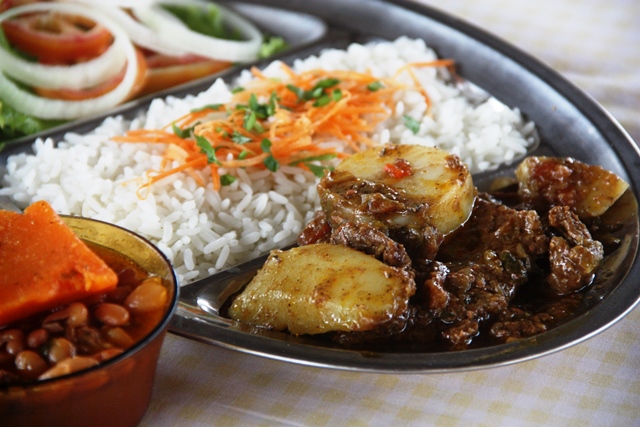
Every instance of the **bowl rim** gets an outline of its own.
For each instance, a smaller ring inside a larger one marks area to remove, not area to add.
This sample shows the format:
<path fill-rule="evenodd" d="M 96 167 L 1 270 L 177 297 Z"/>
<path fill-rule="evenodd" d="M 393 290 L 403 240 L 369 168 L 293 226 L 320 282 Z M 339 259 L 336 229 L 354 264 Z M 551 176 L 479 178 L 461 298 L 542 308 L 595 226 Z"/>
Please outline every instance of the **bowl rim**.
<path fill-rule="evenodd" d="M 109 227 L 117 228 L 148 246 L 167 266 L 169 270 L 169 285 L 173 290 L 172 296 L 168 304 L 168 308 L 157 325 L 141 339 L 121 353 L 107 360 L 101 362 L 94 366 L 57 377 L 41 380 L 36 379 L 30 381 L 10 384 L 0 385 L 0 393 L 9 392 L 16 389 L 34 389 L 47 386 L 54 383 L 64 381 L 70 381 L 93 373 L 120 363 L 126 359 L 140 351 L 159 336 L 167 330 L 172 319 L 177 310 L 179 298 L 180 290 L 174 268 L 169 260 L 163 252 L 155 245 L 147 239 L 132 231 L 118 225 L 101 220 L 72 215 L 59 215 L 62 219 L 67 218 L 79 219 L 89 222 L 99 223 Z"/>

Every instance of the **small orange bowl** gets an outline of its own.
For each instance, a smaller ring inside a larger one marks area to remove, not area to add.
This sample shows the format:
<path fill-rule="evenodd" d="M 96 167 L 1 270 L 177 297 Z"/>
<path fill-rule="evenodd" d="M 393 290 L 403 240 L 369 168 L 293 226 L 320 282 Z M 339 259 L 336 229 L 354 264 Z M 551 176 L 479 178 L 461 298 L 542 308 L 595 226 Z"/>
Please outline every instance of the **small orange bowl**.
<path fill-rule="evenodd" d="M 0 417 L 2 425 L 13 426 L 124 426 L 135 426 L 140 422 L 146 411 L 150 401 L 160 350 L 171 319 L 176 309 L 178 300 L 178 285 L 172 266 L 163 254 L 147 240 L 127 230 L 104 222 L 76 217 L 66 216 L 62 219 L 78 236 L 100 254 L 100 250 L 121 256 L 133 262 L 150 275 L 159 277 L 167 292 L 168 302 L 155 326 L 141 338 L 121 353 L 92 367 L 73 373 L 53 378 L 13 384 L 0 385 Z"/>

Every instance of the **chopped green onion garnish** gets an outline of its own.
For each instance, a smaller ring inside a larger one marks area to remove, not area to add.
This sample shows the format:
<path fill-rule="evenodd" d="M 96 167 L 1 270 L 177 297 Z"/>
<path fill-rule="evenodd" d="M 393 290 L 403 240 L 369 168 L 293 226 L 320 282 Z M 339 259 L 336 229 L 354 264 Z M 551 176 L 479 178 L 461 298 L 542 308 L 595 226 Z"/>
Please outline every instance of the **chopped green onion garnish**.
<path fill-rule="evenodd" d="M 257 122 L 256 113 L 253 111 L 248 111 L 244 119 L 243 126 L 246 130 L 250 131 L 253 130 Z"/>
<path fill-rule="evenodd" d="M 306 157 L 302 159 L 297 160 L 290 163 L 291 166 L 295 166 L 302 163 L 306 163 L 314 161 L 325 161 L 330 160 L 336 157 L 337 155 L 332 153 L 328 153 L 326 154 L 322 154 L 322 155 Z"/>
<path fill-rule="evenodd" d="M 251 141 L 252 139 L 242 134 L 237 131 L 234 131 L 231 136 L 232 141 L 239 144 L 244 144 Z"/>
<path fill-rule="evenodd" d="M 264 138 L 261 142 L 261 147 L 262 151 L 266 153 L 270 153 L 271 151 L 271 147 L 272 143 L 268 138 Z"/>
<path fill-rule="evenodd" d="M 279 167 L 279 164 L 277 160 L 271 155 L 269 155 L 263 162 L 263 163 L 267 169 L 273 172 L 277 171 Z"/>
<path fill-rule="evenodd" d="M 210 104 L 197 108 L 195 108 L 190 110 L 192 113 L 207 110 L 218 110 L 224 106 L 223 104 Z"/>
<path fill-rule="evenodd" d="M 314 107 L 321 107 L 326 105 L 330 103 L 331 99 L 328 95 L 324 94 L 323 96 L 317 98 L 313 104 Z"/>
<path fill-rule="evenodd" d="M 403 116 L 405 126 L 412 131 L 413 134 L 417 134 L 419 132 L 420 128 L 420 122 L 407 115 Z"/>
<path fill-rule="evenodd" d="M 186 138 L 190 137 L 193 127 L 182 129 L 174 123 L 172 123 L 172 129 L 174 133 L 174 134 L 180 138 Z"/>
<path fill-rule="evenodd" d="M 202 136 L 196 135 L 195 137 L 197 146 L 201 149 L 201 152 L 205 154 L 207 158 L 209 164 L 214 163 L 220 165 L 222 164 L 219 161 L 216 156 L 215 150 L 210 143 L 206 138 Z"/>
<path fill-rule="evenodd" d="M 312 164 L 305 164 L 316 177 L 321 178 L 323 177 L 326 170 L 333 170 L 333 168 L 331 167 Z"/>
<path fill-rule="evenodd" d="M 318 88 L 327 89 L 325 88 L 330 88 L 340 83 L 339 79 L 333 78 L 326 78 L 317 82 L 314 86 L 313 90 Z"/>
<path fill-rule="evenodd" d="M 380 81 L 376 81 L 367 85 L 367 89 L 370 91 L 374 92 L 384 87 L 384 84 Z"/>
<path fill-rule="evenodd" d="M 231 184 L 237 180 L 237 177 L 234 176 L 229 174 L 225 174 L 220 176 L 220 182 L 222 186 L 227 186 Z"/>

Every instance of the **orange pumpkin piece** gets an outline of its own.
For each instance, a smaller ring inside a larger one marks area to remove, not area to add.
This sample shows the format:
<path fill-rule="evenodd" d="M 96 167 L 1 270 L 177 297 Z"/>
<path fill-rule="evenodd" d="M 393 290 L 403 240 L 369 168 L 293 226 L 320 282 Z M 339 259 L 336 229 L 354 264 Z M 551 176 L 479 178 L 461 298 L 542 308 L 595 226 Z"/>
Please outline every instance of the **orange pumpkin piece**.
<path fill-rule="evenodd" d="M 7 211 L 0 211 L 0 326 L 19 319 L 81 299 L 90 295 L 116 288 L 118 280 L 117 274 L 82 241 L 74 233 L 62 220 L 46 201 L 32 203 L 23 214 Z"/>

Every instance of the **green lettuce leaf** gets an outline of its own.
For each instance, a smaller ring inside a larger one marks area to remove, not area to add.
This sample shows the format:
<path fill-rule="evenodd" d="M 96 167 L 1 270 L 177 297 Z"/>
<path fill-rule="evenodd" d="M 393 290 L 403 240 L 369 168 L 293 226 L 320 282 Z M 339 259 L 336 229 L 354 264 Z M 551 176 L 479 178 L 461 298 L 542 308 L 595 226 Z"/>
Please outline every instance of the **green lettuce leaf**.
<path fill-rule="evenodd" d="M 63 123 L 65 121 L 53 120 L 44 120 L 33 117 L 18 111 L 0 99 L 0 141 L 6 141 L 26 135 L 33 134 Z"/>
<path fill-rule="evenodd" d="M 166 5 L 162 5 L 165 9 L 183 21 L 187 27 L 193 31 L 206 35 L 218 38 L 233 40 L 241 40 L 241 33 L 236 29 L 232 28 L 225 24 L 223 17 L 218 8 L 213 4 L 207 6 L 205 12 L 200 6 Z"/>

